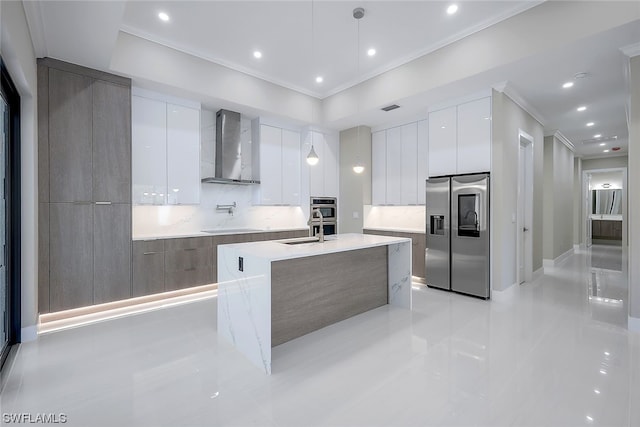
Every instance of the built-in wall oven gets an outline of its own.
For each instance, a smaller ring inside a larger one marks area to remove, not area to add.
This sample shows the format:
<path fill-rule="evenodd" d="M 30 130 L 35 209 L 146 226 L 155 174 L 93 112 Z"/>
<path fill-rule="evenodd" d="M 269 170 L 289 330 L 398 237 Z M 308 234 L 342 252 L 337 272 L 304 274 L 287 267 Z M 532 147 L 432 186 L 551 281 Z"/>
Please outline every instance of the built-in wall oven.
<path fill-rule="evenodd" d="M 310 197 L 310 214 L 311 218 L 310 225 L 310 234 L 314 236 L 319 233 L 320 223 L 320 217 L 312 215 L 315 210 L 319 210 L 323 218 L 323 225 L 324 235 L 330 235 L 337 234 L 337 217 L 338 213 L 337 208 L 337 199 L 330 197 Z"/>

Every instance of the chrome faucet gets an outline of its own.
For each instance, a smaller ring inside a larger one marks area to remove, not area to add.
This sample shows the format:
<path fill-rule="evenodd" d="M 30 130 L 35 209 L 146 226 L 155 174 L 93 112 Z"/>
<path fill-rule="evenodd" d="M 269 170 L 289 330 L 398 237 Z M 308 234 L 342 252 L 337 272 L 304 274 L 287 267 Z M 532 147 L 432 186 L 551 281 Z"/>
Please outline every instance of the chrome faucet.
<path fill-rule="evenodd" d="M 320 210 L 321 209 L 313 209 L 310 214 L 310 216 L 307 224 L 310 226 L 310 237 L 314 237 L 313 230 L 313 217 L 314 219 L 316 212 L 318 215 L 320 220 L 319 225 L 319 233 L 318 231 L 319 242 L 324 242 L 324 222 L 323 216 Z"/>

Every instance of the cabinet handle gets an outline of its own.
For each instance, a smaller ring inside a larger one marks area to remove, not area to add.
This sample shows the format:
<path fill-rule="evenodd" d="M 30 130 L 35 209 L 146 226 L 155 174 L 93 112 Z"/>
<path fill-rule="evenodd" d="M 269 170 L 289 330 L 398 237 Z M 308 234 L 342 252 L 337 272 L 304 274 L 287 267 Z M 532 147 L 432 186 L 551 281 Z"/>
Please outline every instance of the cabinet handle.
<path fill-rule="evenodd" d="M 76 205 L 88 205 L 93 203 L 89 201 L 88 201 L 74 201 L 73 204 Z"/>
<path fill-rule="evenodd" d="M 195 248 L 188 248 L 184 249 L 184 251 L 194 251 L 197 249 Z"/>
<path fill-rule="evenodd" d="M 194 271 L 197 269 L 194 267 L 186 269 L 183 271 Z"/>
<path fill-rule="evenodd" d="M 113 203 L 110 201 L 96 201 L 95 204 L 98 205 L 110 205 Z"/>
<path fill-rule="evenodd" d="M 144 252 L 143 255 L 148 255 L 162 253 L 160 252 Z"/>

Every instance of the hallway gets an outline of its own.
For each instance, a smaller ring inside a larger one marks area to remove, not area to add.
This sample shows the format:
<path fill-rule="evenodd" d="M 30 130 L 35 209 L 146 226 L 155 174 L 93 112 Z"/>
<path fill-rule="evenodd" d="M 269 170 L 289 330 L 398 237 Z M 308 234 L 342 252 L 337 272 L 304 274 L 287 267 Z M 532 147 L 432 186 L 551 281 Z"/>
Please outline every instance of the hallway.
<path fill-rule="evenodd" d="M 274 375 L 265 376 L 226 344 L 216 338 L 216 298 L 47 335 L 34 342 L 22 345 L 7 385 L 0 398 L 1 413 L 66 413 L 69 426 L 189 425 L 360 426 L 488 425 L 493 426 L 576 426 L 581 425 L 640 426 L 640 380 L 640 335 L 627 332 L 627 290 L 624 254 L 619 247 L 597 245 L 577 253 L 533 283 L 526 283 L 489 302 L 456 294 L 415 286 L 413 312 L 384 306 L 274 348 Z"/>

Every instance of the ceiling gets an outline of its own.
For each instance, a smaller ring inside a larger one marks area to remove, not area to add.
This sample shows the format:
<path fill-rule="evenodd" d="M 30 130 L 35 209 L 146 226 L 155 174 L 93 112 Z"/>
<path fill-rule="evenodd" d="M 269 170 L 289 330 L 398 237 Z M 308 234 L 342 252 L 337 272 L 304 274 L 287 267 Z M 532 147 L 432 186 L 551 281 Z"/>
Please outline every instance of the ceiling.
<path fill-rule="evenodd" d="M 101 1 L 29 1 L 24 4 L 37 53 L 95 68 L 108 70 L 119 31 L 129 33 L 321 99 L 382 73 L 514 15 L 535 7 L 541 1 L 460 1 L 457 14 L 448 15 L 445 10 L 451 3 L 440 1 L 267 1 Z M 439 90 L 429 97 L 422 93 L 402 101 L 402 108 L 390 114 L 372 110 L 353 114 L 351 122 L 335 123 L 337 127 L 358 124 L 381 125 L 391 117 L 395 120 L 425 112 L 431 102 L 461 96 L 462 92 L 482 89 L 504 82 L 525 101 L 527 108 L 544 124 L 546 135 L 559 131 L 575 145 L 577 154 L 587 157 L 625 154 L 628 144 L 625 107 L 628 91 L 624 73 L 624 57 L 619 48 L 640 42 L 640 24 L 636 21 L 596 36 L 525 58 Z M 359 22 L 352 17 L 352 10 L 360 6 L 365 8 L 365 15 Z M 161 10 L 171 17 L 167 23 L 157 18 Z M 572 80 L 576 84 L 570 89 L 562 89 L 562 83 Z M 587 78 L 573 79 L 578 72 L 589 73 Z M 617 152 L 604 153 L 603 149 L 620 146 Z M 377 53 L 370 58 L 366 51 L 373 46 Z M 254 50 L 262 51 L 262 59 L 253 58 Z M 314 82 L 317 75 L 325 77 L 321 84 Z M 575 111 L 581 104 L 588 108 L 582 112 Z M 595 122 L 593 127 L 586 127 L 587 122 Z M 599 133 L 603 141 L 595 137 Z"/>

